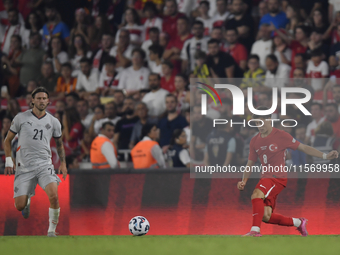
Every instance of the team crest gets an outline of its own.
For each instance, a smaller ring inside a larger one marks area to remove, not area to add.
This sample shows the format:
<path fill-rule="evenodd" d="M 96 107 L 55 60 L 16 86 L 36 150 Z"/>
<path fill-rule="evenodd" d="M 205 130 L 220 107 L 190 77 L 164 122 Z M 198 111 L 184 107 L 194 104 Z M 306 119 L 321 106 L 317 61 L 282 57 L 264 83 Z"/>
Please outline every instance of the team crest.
<path fill-rule="evenodd" d="M 279 149 L 278 148 L 277 144 L 273 143 L 275 144 L 271 144 L 269 147 L 269 149 L 271 152 L 275 152 Z"/>
<path fill-rule="evenodd" d="M 51 128 L 51 125 L 49 123 L 45 125 L 45 126 L 47 130 Z"/>

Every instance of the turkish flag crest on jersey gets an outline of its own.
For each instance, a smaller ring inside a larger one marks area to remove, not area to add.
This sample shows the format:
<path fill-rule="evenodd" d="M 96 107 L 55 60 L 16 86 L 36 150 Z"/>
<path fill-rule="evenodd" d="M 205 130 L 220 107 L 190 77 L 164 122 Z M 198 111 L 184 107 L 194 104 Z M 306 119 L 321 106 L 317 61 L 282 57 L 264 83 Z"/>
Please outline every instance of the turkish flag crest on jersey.
<path fill-rule="evenodd" d="M 278 147 L 276 143 L 272 143 L 274 144 L 270 144 L 269 149 L 270 151 L 275 152 L 278 150 Z"/>

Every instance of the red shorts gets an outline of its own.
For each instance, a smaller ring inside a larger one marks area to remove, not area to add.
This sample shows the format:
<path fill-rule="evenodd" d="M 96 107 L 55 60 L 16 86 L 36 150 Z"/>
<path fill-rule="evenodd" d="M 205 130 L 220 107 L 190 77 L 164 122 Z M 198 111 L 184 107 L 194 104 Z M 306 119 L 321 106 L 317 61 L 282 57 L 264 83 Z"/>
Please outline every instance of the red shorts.
<path fill-rule="evenodd" d="M 276 201 L 278 194 L 286 187 L 280 183 L 276 181 L 272 178 L 262 178 L 258 183 L 255 188 L 260 190 L 265 194 L 265 198 L 264 200 L 265 206 L 270 206 L 272 207 L 272 211 L 274 211 L 276 205 Z"/>

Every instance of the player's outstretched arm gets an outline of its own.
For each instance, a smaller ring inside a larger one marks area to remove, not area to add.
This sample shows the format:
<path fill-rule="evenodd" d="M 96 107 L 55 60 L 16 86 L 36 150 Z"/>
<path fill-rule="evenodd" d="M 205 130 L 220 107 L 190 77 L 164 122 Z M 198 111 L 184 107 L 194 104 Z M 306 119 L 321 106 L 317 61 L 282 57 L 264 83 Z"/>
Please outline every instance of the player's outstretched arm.
<path fill-rule="evenodd" d="M 338 151 L 334 150 L 330 152 L 327 154 L 320 151 L 310 146 L 300 143 L 297 149 L 303 152 L 308 155 L 315 157 L 331 160 L 332 159 L 338 158 Z"/>
<path fill-rule="evenodd" d="M 9 130 L 6 137 L 4 141 L 4 149 L 6 158 L 5 169 L 4 174 L 7 175 L 7 174 L 10 175 L 14 173 L 14 166 L 12 158 L 12 152 L 11 143 L 14 138 L 16 134 Z"/>
<path fill-rule="evenodd" d="M 58 172 L 58 174 L 62 173 L 63 175 L 63 179 L 66 180 L 67 172 L 66 161 L 64 148 L 61 136 L 60 138 L 55 138 L 57 149 L 58 155 L 61 163 Z"/>
<path fill-rule="evenodd" d="M 244 190 L 245 185 L 251 174 L 251 167 L 255 165 L 254 164 L 255 162 L 251 160 L 248 160 L 246 167 L 245 168 L 245 172 L 244 170 L 242 181 L 238 182 L 237 187 L 240 191 Z"/>

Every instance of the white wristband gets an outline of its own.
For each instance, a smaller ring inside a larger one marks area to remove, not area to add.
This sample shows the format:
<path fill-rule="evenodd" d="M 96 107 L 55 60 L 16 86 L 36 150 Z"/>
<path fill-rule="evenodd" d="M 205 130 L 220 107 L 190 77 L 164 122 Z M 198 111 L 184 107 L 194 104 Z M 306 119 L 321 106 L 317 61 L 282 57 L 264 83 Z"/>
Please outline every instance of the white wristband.
<path fill-rule="evenodd" d="M 327 154 L 325 153 L 323 153 L 323 159 L 327 160 L 325 159 L 327 159 Z"/>
<path fill-rule="evenodd" d="M 11 157 L 6 157 L 5 167 L 12 167 L 13 169 L 13 162 Z"/>

